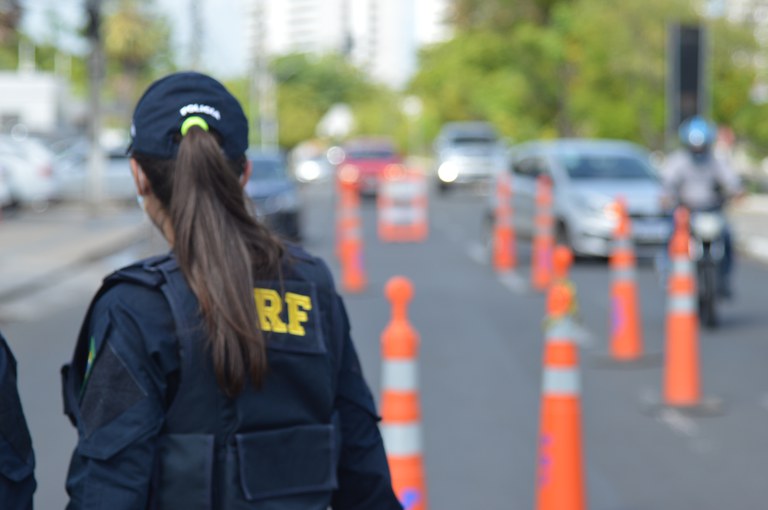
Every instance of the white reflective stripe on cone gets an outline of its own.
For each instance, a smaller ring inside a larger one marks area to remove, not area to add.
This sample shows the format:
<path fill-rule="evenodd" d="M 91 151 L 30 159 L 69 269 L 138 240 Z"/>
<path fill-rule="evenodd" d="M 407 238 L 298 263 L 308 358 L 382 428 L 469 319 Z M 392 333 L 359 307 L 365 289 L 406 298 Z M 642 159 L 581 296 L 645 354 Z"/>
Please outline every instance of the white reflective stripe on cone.
<path fill-rule="evenodd" d="M 694 264 L 689 258 L 685 257 L 686 258 L 678 258 L 672 260 L 672 275 L 684 275 L 689 276 L 694 274 Z"/>
<path fill-rule="evenodd" d="M 667 310 L 671 312 L 682 313 L 695 313 L 697 309 L 696 298 L 692 295 L 676 295 L 670 297 L 667 306 Z"/>
<path fill-rule="evenodd" d="M 579 375 L 576 369 L 570 368 L 546 368 L 544 374 L 543 391 L 545 395 L 564 395 L 569 396 L 578 395 L 580 391 L 580 384 Z"/>
<path fill-rule="evenodd" d="M 421 454 L 422 449 L 421 440 L 421 432 L 419 423 L 403 424 L 381 423 L 380 429 L 387 455 L 398 456 L 412 456 Z"/>
<path fill-rule="evenodd" d="M 386 390 L 403 391 L 416 391 L 418 382 L 418 373 L 416 361 L 411 360 L 385 360 L 382 369 L 382 375 L 383 387 Z"/>
<path fill-rule="evenodd" d="M 636 277 L 636 272 L 634 267 L 626 267 L 620 268 L 613 269 L 612 273 L 612 277 L 613 281 L 635 281 Z"/>
<path fill-rule="evenodd" d="M 575 337 L 576 329 L 572 319 L 569 315 L 559 319 L 556 319 L 547 327 L 545 337 L 547 342 L 553 341 L 562 342 L 568 340 L 573 340 Z"/>

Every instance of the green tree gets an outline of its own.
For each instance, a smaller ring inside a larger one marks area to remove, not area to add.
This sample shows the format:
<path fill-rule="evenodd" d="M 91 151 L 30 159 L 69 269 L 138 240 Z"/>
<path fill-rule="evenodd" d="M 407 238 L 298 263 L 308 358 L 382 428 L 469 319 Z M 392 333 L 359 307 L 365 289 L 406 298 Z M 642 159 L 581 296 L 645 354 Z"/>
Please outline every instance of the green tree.
<path fill-rule="evenodd" d="M 334 104 L 343 103 L 349 104 L 356 118 L 356 132 L 370 134 L 395 134 L 402 120 L 398 112 L 397 101 L 393 94 L 370 81 L 363 72 L 350 64 L 342 56 L 334 54 L 319 56 L 297 53 L 277 57 L 271 63 L 270 68 L 277 83 L 279 142 L 282 147 L 291 148 L 301 141 L 316 137 L 315 128 L 322 117 Z"/>
<path fill-rule="evenodd" d="M 113 106 L 110 113 L 113 121 L 121 125 L 125 125 L 141 90 L 160 74 L 164 74 L 174 69 L 174 60 L 170 40 L 171 30 L 167 19 L 159 13 L 153 1 L 139 0 L 118 0 L 107 6 L 111 9 L 106 12 L 103 29 L 104 46 L 107 64 L 107 98 Z"/>

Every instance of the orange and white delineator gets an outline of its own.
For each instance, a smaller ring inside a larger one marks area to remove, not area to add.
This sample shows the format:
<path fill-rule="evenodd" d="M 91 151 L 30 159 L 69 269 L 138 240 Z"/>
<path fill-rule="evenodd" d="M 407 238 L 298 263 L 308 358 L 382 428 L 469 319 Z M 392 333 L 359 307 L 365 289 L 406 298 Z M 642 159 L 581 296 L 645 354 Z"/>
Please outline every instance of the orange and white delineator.
<path fill-rule="evenodd" d="M 423 173 L 407 169 L 399 165 L 390 165 L 385 170 L 380 178 L 377 194 L 378 235 L 382 242 L 417 242 L 424 241 L 428 235 L 428 192 L 426 179 Z"/>
<path fill-rule="evenodd" d="M 361 292 L 367 287 L 367 280 L 364 267 L 363 256 L 362 224 L 360 216 L 360 203 L 359 194 L 355 181 L 339 180 L 339 204 L 337 210 L 337 254 L 341 262 L 342 282 L 342 288 L 348 292 Z"/>
<path fill-rule="evenodd" d="M 390 279 L 385 286 L 385 293 L 392 305 L 392 318 L 381 335 L 383 365 L 382 369 L 381 430 L 390 470 L 393 488 L 400 502 L 409 510 L 427 510 L 427 494 L 422 452 L 421 417 L 418 384 L 418 370 L 417 363 L 419 343 L 419 336 L 407 319 L 407 306 L 413 295 L 413 286 L 407 278 L 399 276 Z"/>
<path fill-rule="evenodd" d="M 576 330 L 574 315 L 576 305 L 574 288 L 566 277 L 572 261 L 571 251 L 560 245 L 553 255 L 556 275 L 547 295 L 546 343 L 544 350 L 544 365 L 536 488 L 536 510 L 583 510 L 585 506 L 585 484 L 583 471 L 578 350 L 575 340 Z"/>
<path fill-rule="evenodd" d="M 537 178 L 536 201 L 536 207 L 532 256 L 531 284 L 535 290 L 544 291 L 549 285 L 552 279 L 552 256 L 554 245 L 554 217 L 551 178 L 542 174 Z"/>
<path fill-rule="evenodd" d="M 493 240 L 493 266 L 496 271 L 503 272 L 514 270 L 517 264 L 516 255 L 515 236 L 513 218 L 512 191 L 511 176 L 506 172 L 500 172 L 497 178 L 496 187 L 496 203 Z"/>

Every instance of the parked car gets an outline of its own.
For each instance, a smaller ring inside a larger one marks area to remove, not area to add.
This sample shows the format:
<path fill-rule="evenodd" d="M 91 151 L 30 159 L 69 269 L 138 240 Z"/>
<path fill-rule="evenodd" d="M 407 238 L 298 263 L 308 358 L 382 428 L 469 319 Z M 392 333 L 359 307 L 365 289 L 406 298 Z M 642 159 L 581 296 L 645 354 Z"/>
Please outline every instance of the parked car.
<path fill-rule="evenodd" d="M 253 203 L 258 218 L 279 235 L 287 239 L 297 241 L 301 240 L 302 235 L 301 226 L 301 205 L 298 187 L 296 182 L 289 174 L 285 158 L 280 153 L 266 153 L 253 150 L 248 152 L 248 157 L 252 164 L 253 170 L 244 190 Z"/>
<path fill-rule="evenodd" d="M 343 159 L 338 168 L 343 173 L 354 178 L 362 195 L 372 196 L 376 195 L 381 177 L 388 168 L 400 168 L 403 164 L 403 158 L 398 152 L 392 139 L 383 138 L 352 138 L 343 145 Z"/>
<path fill-rule="evenodd" d="M 443 126 L 434 143 L 437 182 L 439 190 L 443 192 L 455 186 L 476 183 L 488 184 L 503 165 L 504 157 L 504 146 L 495 129 L 490 123 L 477 121 L 470 122 L 454 122 L 448 123 Z"/>
<path fill-rule="evenodd" d="M 56 199 L 70 201 L 83 201 L 88 198 L 90 189 L 89 182 L 89 159 L 90 144 L 86 139 L 82 139 L 58 155 L 54 162 L 54 172 L 57 190 Z M 102 199 L 109 201 L 135 201 L 136 190 L 129 164 L 129 158 L 126 153 L 124 145 L 109 149 L 105 148 L 105 164 L 102 170 L 101 191 Z"/>
<path fill-rule="evenodd" d="M 0 209 L 7 207 L 11 205 L 12 201 L 11 191 L 7 181 L 6 172 L 4 168 L 0 165 Z"/>
<path fill-rule="evenodd" d="M 556 235 L 558 242 L 569 245 L 577 255 L 608 256 L 611 250 L 611 242 L 617 218 L 612 205 L 620 196 L 626 201 L 632 224 L 632 230 L 638 256 L 652 256 L 664 245 L 670 233 L 671 221 L 663 203 L 664 191 L 656 170 L 650 162 L 650 153 L 645 149 L 632 143 L 614 140 L 572 139 L 532 142 L 513 147 L 508 160 L 512 179 L 514 222 L 517 233 L 523 237 L 532 237 L 534 227 L 537 178 L 542 174 L 550 177 L 553 183 L 554 212 L 556 220 Z M 490 193 L 487 221 L 492 222 L 495 194 Z"/>
<path fill-rule="evenodd" d="M 4 135 L 0 137 L 0 166 L 4 169 L 5 181 L 9 189 L 12 204 L 30 207 L 34 209 L 44 209 L 55 194 L 55 184 L 52 171 L 52 154 L 40 141 L 29 137 L 19 138 Z"/>

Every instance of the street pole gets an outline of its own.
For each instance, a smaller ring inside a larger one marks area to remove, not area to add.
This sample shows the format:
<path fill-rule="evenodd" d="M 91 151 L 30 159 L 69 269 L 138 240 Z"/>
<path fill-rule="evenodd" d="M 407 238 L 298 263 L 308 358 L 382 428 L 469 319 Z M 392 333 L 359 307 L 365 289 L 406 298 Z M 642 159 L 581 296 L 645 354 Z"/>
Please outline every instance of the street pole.
<path fill-rule="evenodd" d="M 89 90 L 89 122 L 88 137 L 90 150 L 88 156 L 88 179 L 87 200 L 91 213 L 95 216 L 100 215 L 103 195 L 102 184 L 102 177 L 105 157 L 100 141 L 102 129 L 102 116 L 101 89 L 103 84 L 104 66 L 104 56 L 101 33 L 101 0 L 86 0 L 86 7 L 88 18 L 87 35 L 90 47 L 88 62 Z"/>

